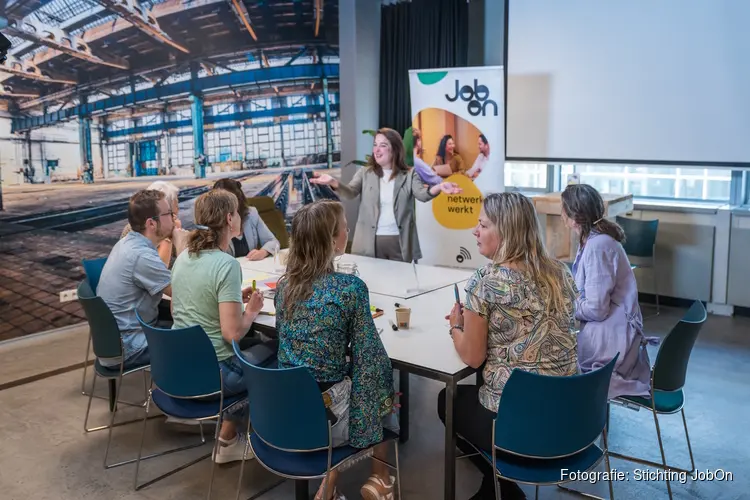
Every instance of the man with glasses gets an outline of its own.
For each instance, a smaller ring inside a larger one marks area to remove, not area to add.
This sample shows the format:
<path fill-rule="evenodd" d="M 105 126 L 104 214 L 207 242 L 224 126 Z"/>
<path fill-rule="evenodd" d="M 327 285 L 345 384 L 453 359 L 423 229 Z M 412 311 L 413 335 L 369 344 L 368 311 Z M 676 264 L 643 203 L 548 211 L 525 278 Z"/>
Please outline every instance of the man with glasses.
<path fill-rule="evenodd" d="M 109 307 L 115 318 L 122 336 L 126 370 L 130 367 L 148 364 L 150 359 L 146 339 L 136 317 L 136 311 L 147 324 L 171 327 L 171 318 L 158 315 L 163 294 L 171 295 L 171 274 L 157 250 L 161 242 L 168 238 L 172 240 L 178 254 L 185 249 L 187 242 L 187 232 L 175 227 L 175 215 L 164 193 L 156 190 L 141 190 L 130 198 L 128 209 L 128 220 L 131 231 L 114 246 L 102 271 L 97 293 Z M 119 366 L 121 359 L 99 359 L 103 366 Z"/>

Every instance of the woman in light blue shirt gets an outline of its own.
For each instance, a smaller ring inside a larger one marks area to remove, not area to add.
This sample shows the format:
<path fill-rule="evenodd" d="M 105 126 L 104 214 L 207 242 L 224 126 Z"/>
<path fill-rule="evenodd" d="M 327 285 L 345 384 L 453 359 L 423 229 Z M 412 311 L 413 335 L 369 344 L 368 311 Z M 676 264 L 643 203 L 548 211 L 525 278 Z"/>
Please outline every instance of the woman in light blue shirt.
<path fill-rule="evenodd" d="M 261 260 L 273 254 L 281 248 L 279 242 L 263 221 L 256 208 L 247 205 L 246 198 L 239 181 L 229 178 L 219 179 L 214 185 L 212 189 L 223 189 L 232 193 L 237 197 L 239 205 L 239 212 L 241 219 L 241 234 L 237 237 L 232 238 L 227 252 L 235 257 L 244 256 L 253 261 Z"/>

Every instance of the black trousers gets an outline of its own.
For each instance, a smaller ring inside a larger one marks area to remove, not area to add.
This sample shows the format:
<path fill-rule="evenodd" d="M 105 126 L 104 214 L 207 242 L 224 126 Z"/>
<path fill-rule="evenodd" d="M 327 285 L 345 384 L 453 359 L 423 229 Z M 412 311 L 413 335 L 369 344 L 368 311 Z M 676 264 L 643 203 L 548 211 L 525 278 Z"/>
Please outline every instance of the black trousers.
<path fill-rule="evenodd" d="M 457 385 L 456 390 L 456 399 L 453 406 L 454 410 L 453 422 L 455 431 L 460 437 L 457 438 L 457 447 L 466 455 L 477 453 L 475 447 L 491 453 L 492 449 L 492 430 L 496 413 L 486 409 L 480 402 L 478 398 L 479 385 Z M 484 476 L 481 491 L 488 498 L 494 498 L 494 483 L 496 476 L 491 465 L 482 456 L 476 455 L 468 458 Z M 509 498 L 516 498 L 517 485 L 510 481 L 500 479 L 503 496 L 508 489 Z M 444 389 L 438 395 L 438 414 L 441 421 L 445 424 L 445 403 L 446 393 Z"/>

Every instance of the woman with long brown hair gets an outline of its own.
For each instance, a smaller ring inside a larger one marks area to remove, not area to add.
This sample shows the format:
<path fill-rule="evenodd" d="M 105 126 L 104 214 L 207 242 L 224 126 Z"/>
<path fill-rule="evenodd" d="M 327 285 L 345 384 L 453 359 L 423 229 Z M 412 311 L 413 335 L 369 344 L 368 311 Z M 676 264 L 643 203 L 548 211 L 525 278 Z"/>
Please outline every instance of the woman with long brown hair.
<path fill-rule="evenodd" d="M 263 296 L 253 289 L 242 291 L 242 272 L 239 262 L 226 252 L 232 237 L 239 235 L 241 224 L 236 195 L 223 190 L 211 190 L 196 199 L 194 212 L 197 229 L 190 234 L 187 251 L 183 251 L 176 259 L 172 274 L 172 307 L 174 322 L 173 328 L 179 329 L 199 325 L 204 329 L 213 344 L 221 372 L 223 390 L 226 396 L 238 394 L 246 391 L 241 363 L 233 353 L 232 341 L 240 342 L 247 334 L 263 306 Z M 237 406 L 228 413 L 222 423 L 219 436 L 220 446 L 214 459 L 217 464 L 242 460 L 246 439 L 243 433 L 237 433 L 237 424 L 247 417 L 247 407 Z M 263 365 L 274 362 L 275 346 L 258 343 L 242 353 L 253 363 Z"/>
<path fill-rule="evenodd" d="M 418 260 L 422 257 L 416 229 L 414 199 L 427 203 L 441 193 L 457 194 L 462 191 L 456 184 L 445 182 L 427 188 L 415 171 L 406 165 L 404 145 L 400 133 L 388 128 L 382 128 L 376 132 L 372 152 L 366 167 L 359 169 L 348 184 L 341 183 L 330 175 L 315 172 L 312 183 L 330 186 L 344 198 L 353 199 L 361 195 L 358 218 L 351 253 L 372 257 L 409 262 Z"/>
<path fill-rule="evenodd" d="M 279 242 L 263 221 L 256 208 L 247 205 L 247 200 L 240 181 L 230 178 L 224 178 L 215 182 L 213 189 L 222 189 L 228 191 L 236 196 L 238 200 L 238 210 L 241 220 L 241 230 L 239 235 L 231 239 L 228 251 L 233 257 L 241 257 L 245 256 L 250 260 L 254 261 L 261 260 L 276 252 L 281 248 Z"/>
<path fill-rule="evenodd" d="M 347 243 L 348 229 L 342 204 L 334 201 L 318 201 L 303 207 L 295 214 L 292 225 L 286 272 L 279 281 L 275 298 L 277 331 L 279 335 L 279 368 L 305 366 L 317 382 L 330 411 L 333 446 L 348 444 L 356 448 L 374 447 L 375 457 L 384 460 L 387 456 L 387 445 L 382 443 L 384 426 L 393 427 L 393 386 L 392 367 L 371 315 L 368 288 L 358 276 L 334 272 L 334 259 L 343 254 Z M 362 487 L 361 494 L 367 500 L 392 499 L 395 481 L 383 463 L 373 459 L 372 475 Z M 324 484 L 319 488 L 316 500 L 342 499 L 335 487 L 338 471 L 334 470 L 326 479 L 328 498 L 323 499 Z M 348 345 L 351 349 L 351 361 L 347 360 Z"/>
<path fill-rule="evenodd" d="M 581 294 L 576 303 L 576 318 L 581 322 L 578 337 L 578 354 L 579 364 L 582 372 L 592 371 L 606 364 L 619 353 L 610 384 L 609 397 L 630 396 L 650 396 L 650 362 L 646 346 L 650 343 L 656 343 L 658 339 L 644 336 L 642 314 L 639 305 L 637 283 L 628 258 L 621 244 L 625 239 L 624 232 L 618 224 L 605 218 L 605 206 L 600 194 L 589 184 L 568 185 L 562 194 L 562 217 L 565 224 L 579 235 L 579 248 L 572 269 L 576 282 Z"/>
<path fill-rule="evenodd" d="M 443 178 L 446 178 L 456 173 L 465 173 L 467 168 L 462 158 L 455 149 L 455 141 L 451 135 L 447 134 L 442 137 L 432 167 L 437 174 Z"/>
<path fill-rule="evenodd" d="M 450 333 L 457 352 L 463 361 L 474 368 L 483 366 L 483 385 L 458 385 L 454 417 L 455 431 L 463 437 L 457 444 L 465 453 L 474 453 L 472 445 L 490 453 L 492 448 L 492 430 L 504 386 L 514 369 L 555 376 L 574 375 L 578 372 L 574 323 L 575 284 L 566 266 L 550 257 L 543 243 L 535 209 L 531 201 L 521 193 L 506 192 L 489 195 L 483 202 L 478 224 L 474 230 L 479 253 L 492 261 L 475 272 L 465 287 L 466 297 L 464 306 L 455 305 L 450 314 Z M 495 498 L 495 472 L 483 458 L 474 456 L 471 461 L 485 474 L 482 486 L 473 499 Z M 500 479 L 502 499 L 526 498 L 516 483 Z M 445 421 L 445 390 L 438 397 L 438 414 Z"/>

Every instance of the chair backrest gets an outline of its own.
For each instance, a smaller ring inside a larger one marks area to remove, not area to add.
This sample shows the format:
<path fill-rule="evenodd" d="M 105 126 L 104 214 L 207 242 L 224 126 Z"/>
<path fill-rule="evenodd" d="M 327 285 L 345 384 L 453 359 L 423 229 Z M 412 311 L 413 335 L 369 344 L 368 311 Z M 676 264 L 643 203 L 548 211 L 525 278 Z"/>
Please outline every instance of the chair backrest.
<path fill-rule="evenodd" d="M 618 354 L 608 364 L 597 370 L 583 374 L 562 377 L 541 375 L 515 369 L 512 373 L 503 390 L 495 423 L 495 446 L 510 453 L 535 458 L 553 458 L 571 455 L 584 449 L 596 441 L 605 428 L 609 385 Z"/>
<path fill-rule="evenodd" d="M 266 196 L 255 196 L 247 199 L 247 205 L 257 209 L 262 220 L 280 243 L 280 248 L 284 249 L 289 247 L 289 235 L 286 226 L 286 222 L 283 213 L 276 208 L 273 198 Z"/>
<path fill-rule="evenodd" d="M 675 391 L 683 388 L 685 384 L 687 368 L 692 350 L 698 335 L 707 318 L 707 312 L 702 302 L 696 300 L 680 321 L 675 325 L 667 336 L 663 339 L 654 364 L 653 375 L 653 390 L 668 391 Z"/>
<path fill-rule="evenodd" d="M 137 315 L 147 340 L 150 358 L 152 380 L 159 389 L 173 397 L 182 398 L 191 398 L 215 394 L 221 391 L 221 377 L 219 365 L 213 345 L 202 327 L 198 325 L 182 329 L 164 329 L 151 326 L 143 322 L 139 315 Z"/>
<path fill-rule="evenodd" d="M 122 355 L 122 347 L 120 331 L 115 318 L 108 306 L 101 297 L 95 295 L 88 282 L 84 279 L 77 288 L 78 299 L 81 304 L 89 324 L 93 350 L 95 355 L 100 358 L 114 358 Z"/>
<path fill-rule="evenodd" d="M 82 265 L 92 291 L 96 294 L 98 285 L 104 265 L 105 265 L 107 258 L 100 258 L 96 259 L 86 259 L 82 260 Z"/>
<path fill-rule="evenodd" d="M 617 216 L 616 221 L 623 229 L 626 236 L 626 240 L 623 246 L 627 255 L 642 257 L 652 257 L 656 240 L 659 220 L 643 220 Z"/>
<path fill-rule="evenodd" d="M 251 364 L 244 358 L 237 344 L 233 342 L 234 351 L 243 366 L 244 378 L 248 392 L 250 419 L 254 430 L 261 439 L 269 445 L 279 449 L 291 451 L 313 451 L 327 448 L 329 444 L 328 419 L 319 386 L 305 367 L 283 369 L 262 368 Z"/>

